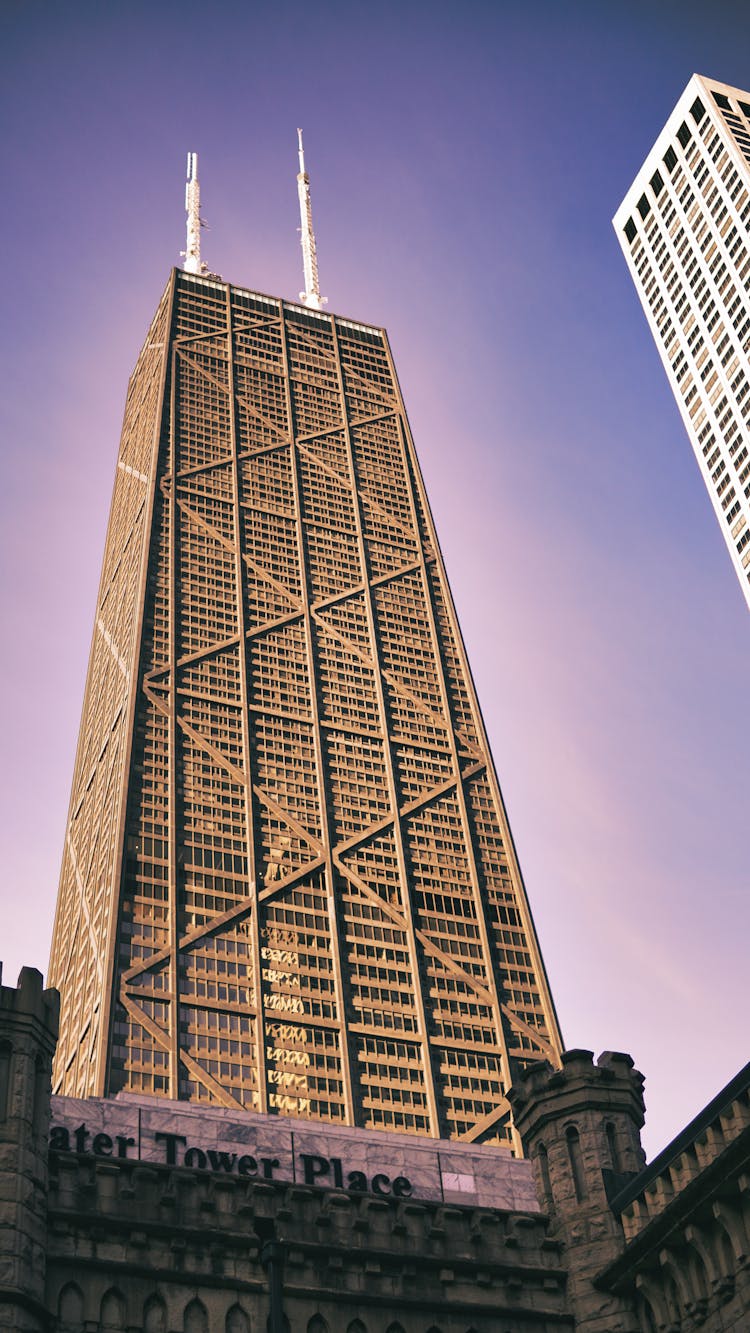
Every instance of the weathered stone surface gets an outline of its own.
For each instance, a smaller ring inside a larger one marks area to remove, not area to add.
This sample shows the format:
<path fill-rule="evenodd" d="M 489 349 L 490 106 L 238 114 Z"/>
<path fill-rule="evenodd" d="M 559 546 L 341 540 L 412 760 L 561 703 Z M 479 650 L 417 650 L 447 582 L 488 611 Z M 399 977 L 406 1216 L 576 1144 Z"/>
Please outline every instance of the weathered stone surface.
<path fill-rule="evenodd" d="M 99 1140 L 98 1154 L 207 1171 L 321 1186 L 348 1187 L 353 1173 L 360 1173 L 354 1184 L 371 1192 L 423 1199 L 533 1212 L 540 1210 L 529 1162 L 513 1158 L 506 1150 L 307 1122 L 278 1117 L 178 1104 L 155 1098 L 136 1099 L 129 1096 L 111 1100 L 52 1097 L 52 1123 L 58 1147 L 61 1129 L 66 1131 L 71 1149 L 81 1142 L 89 1153 Z M 129 1138 L 133 1145 L 119 1146 Z"/>
<path fill-rule="evenodd" d="M 7 1092 L 0 1106 L 0 1328 L 31 1333 L 47 1327 L 45 1307 L 45 1264 L 47 1248 L 46 1203 L 47 1179 L 47 1132 L 49 1121 L 49 1073 L 57 1032 L 58 1007 L 56 994 L 42 989 L 42 976 L 33 969 L 22 969 L 18 988 L 0 986 L 0 1036 L 8 1061 L 9 1074 Z"/>
<path fill-rule="evenodd" d="M 576 1327 L 589 1333 L 637 1333 L 639 1325 L 632 1297 L 604 1296 L 595 1284 L 603 1268 L 621 1253 L 624 1243 L 623 1229 L 609 1206 L 604 1171 L 639 1169 L 644 1161 L 639 1135 L 644 1117 L 642 1079 L 629 1056 L 606 1052 L 595 1065 L 591 1051 L 565 1051 L 559 1071 L 541 1062 L 528 1068 L 509 1094 L 515 1121 L 535 1170 L 536 1189 L 553 1210 L 553 1235 L 564 1241 L 570 1308 L 575 1312 Z"/>
<path fill-rule="evenodd" d="M 531 1160 L 518 1161 L 495 1147 L 436 1141 L 131 1097 L 102 1101 L 53 1098 L 54 1145 L 48 1183 L 44 1108 L 35 1107 L 36 1055 L 50 1059 L 54 1027 L 40 1021 L 52 1012 L 33 976 L 22 993 L 0 991 L 0 1036 L 12 1029 L 23 1054 L 14 1069 L 14 1098 L 0 1127 L 0 1331 L 38 1333 L 53 1321 L 82 1333 L 110 1326 L 141 1333 L 147 1325 L 174 1333 L 185 1328 L 191 1303 L 200 1302 L 208 1328 L 226 1329 L 231 1311 L 255 1330 L 265 1328 L 269 1310 L 269 1243 L 282 1267 L 283 1308 L 291 1328 L 305 1330 L 313 1313 L 320 1313 L 333 1333 L 360 1319 L 368 1333 L 396 1322 L 408 1333 L 435 1327 L 443 1333 L 574 1333 L 635 1333 L 647 1308 L 657 1330 L 679 1325 L 684 1333 L 744 1333 L 750 1299 L 750 1111 L 746 1089 L 705 1133 L 652 1178 L 619 1210 L 610 1206 L 614 1178 L 626 1181 L 641 1165 L 642 1082 L 628 1057 L 608 1053 L 595 1065 L 589 1052 L 566 1052 L 561 1070 L 533 1066 L 510 1097 Z M 695 1194 L 698 1211 L 674 1225 L 675 1210 Z M 679 1310 L 665 1296 L 670 1280 Z M 567 1133 L 577 1132 L 575 1155 Z"/>

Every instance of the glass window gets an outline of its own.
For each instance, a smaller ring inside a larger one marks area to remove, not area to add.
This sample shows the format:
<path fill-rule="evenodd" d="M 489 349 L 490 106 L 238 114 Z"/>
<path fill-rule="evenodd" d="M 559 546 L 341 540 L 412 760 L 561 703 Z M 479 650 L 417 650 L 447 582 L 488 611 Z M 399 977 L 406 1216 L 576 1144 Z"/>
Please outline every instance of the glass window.
<path fill-rule="evenodd" d="M 705 108 L 700 98 L 696 98 L 690 110 L 695 123 L 699 125 L 705 114 Z"/>
<path fill-rule="evenodd" d="M 677 132 L 677 137 L 683 148 L 686 148 L 692 136 L 687 124 L 683 121 Z"/>
<path fill-rule="evenodd" d="M 664 187 L 663 179 L 658 170 L 657 170 L 652 177 L 650 182 L 655 195 L 658 199 L 658 197 Z"/>

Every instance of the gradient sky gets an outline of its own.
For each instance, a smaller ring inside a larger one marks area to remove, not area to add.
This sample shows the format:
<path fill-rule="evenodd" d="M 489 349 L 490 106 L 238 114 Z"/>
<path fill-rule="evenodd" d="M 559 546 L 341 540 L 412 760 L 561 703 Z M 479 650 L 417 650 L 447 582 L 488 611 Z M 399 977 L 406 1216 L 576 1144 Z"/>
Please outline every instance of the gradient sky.
<path fill-rule="evenodd" d="M 175 2 L 44 3 L 4 0 L 0 17 L 2 143 L 2 486 L 0 490 L 2 763 L 0 945 L 8 985 L 24 963 L 46 969 L 78 723 L 126 382 L 165 280 L 184 243 L 183 183 L 186 150 L 199 152 L 207 263 L 234 283 L 295 299 L 303 282 L 297 228 L 295 126 L 304 128 L 322 284 L 331 310 L 388 328 L 567 1045 L 630 1051 L 647 1078 L 648 1153 L 658 1151 L 747 1060 L 748 780 L 750 618 L 609 219 L 693 71 L 750 89 L 750 11 L 747 4 L 580 0 L 343 3 Z"/>

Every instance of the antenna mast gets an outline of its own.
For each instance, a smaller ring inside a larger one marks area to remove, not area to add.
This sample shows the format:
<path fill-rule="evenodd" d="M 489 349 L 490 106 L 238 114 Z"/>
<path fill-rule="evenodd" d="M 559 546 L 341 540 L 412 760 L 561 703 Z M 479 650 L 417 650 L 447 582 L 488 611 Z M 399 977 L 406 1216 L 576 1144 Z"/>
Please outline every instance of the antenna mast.
<path fill-rule="evenodd" d="M 320 291 L 315 241 L 312 220 L 309 177 L 305 169 L 302 129 L 298 129 L 298 137 L 299 173 L 297 177 L 301 224 L 301 241 L 303 256 L 304 278 L 306 290 L 300 294 L 300 301 L 309 308 L 319 310 L 327 303 L 327 298 L 321 298 Z"/>
<path fill-rule="evenodd" d="M 187 153 L 187 175 L 185 199 L 185 206 L 187 214 L 187 231 L 186 250 L 181 253 L 184 260 L 183 269 L 189 273 L 202 274 L 207 266 L 202 262 L 200 251 L 201 245 L 200 188 L 198 178 L 197 153 Z"/>

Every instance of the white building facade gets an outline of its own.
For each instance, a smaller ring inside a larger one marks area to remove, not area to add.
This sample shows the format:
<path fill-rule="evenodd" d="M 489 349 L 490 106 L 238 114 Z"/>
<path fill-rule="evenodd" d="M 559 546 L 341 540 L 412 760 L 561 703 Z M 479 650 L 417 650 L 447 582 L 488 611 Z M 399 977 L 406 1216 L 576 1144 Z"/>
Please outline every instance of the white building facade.
<path fill-rule="evenodd" d="M 750 94 L 694 74 L 612 221 L 672 388 L 746 600 L 750 608 L 750 248 Z"/>

